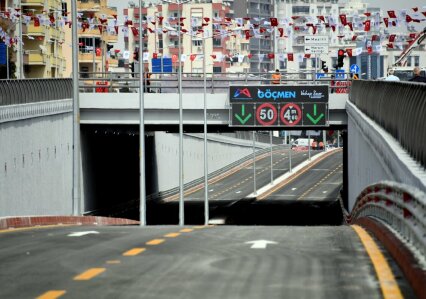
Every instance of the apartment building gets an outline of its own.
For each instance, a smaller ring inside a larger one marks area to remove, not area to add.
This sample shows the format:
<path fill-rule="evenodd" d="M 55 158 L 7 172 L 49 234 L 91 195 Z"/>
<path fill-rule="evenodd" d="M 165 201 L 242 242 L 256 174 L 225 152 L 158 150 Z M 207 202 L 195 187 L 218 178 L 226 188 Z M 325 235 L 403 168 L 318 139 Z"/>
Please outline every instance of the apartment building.
<path fill-rule="evenodd" d="M 180 5 L 171 3 L 145 5 L 141 10 L 134 5 L 124 10 L 125 19 L 130 23 L 124 37 L 125 49 L 131 53 L 130 62 L 133 61 L 132 55 L 139 46 L 139 36 L 131 31 L 139 28 L 140 10 L 142 15 L 143 37 L 143 50 L 149 54 L 144 62 L 151 69 L 152 58 L 171 58 L 174 72 L 178 70 L 179 64 L 178 59 L 181 55 L 182 72 L 187 73 L 203 73 L 203 56 L 205 50 L 206 58 L 206 73 L 239 72 L 245 71 L 249 68 L 247 56 L 249 52 L 248 41 L 237 35 L 222 35 L 216 33 L 215 28 L 219 28 L 224 19 L 233 15 L 230 3 L 218 0 L 212 1 L 197 0 Z M 179 26 L 187 33 L 181 35 L 181 48 L 178 47 L 179 37 L 177 33 Z M 188 33 L 191 29 L 198 32 L 195 36 Z"/>
<path fill-rule="evenodd" d="M 93 73 L 100 73 L 107 72 L 109 68 L 118 66 L 118 60 L 111 52 L 111 50 L 118 39 L 118 30 L 116 22 L 117 9 L 108 6 L 107 0 L 77 0 L 77 10 L 79 14 L 79 19 L 82 24 L 78 31 L 79 41 L 79 70 L 83 78 L 101 76 Z"/>
<path fill-rule="evenodd" d="M 234 12 L 235 18 L 243 18 L 247 17 L 251 19 L 254 24 L 259 22 L 255 20 L 265 19 L 268 20 L 275 15 L 274 10 L 274 0 L 233 0 L 232 5 Z M 253 55 L 250 61 L 250 72 L 256 73 L 267 72 L 275 69 L 276 67 L 273 60 L 269 59 L 260 59 L 260 57 L 265 57 L 270 53 L 278 52 L 274 48 L 274 40 L 270 38 L 269 39 L 252 37 L 249 42 L 249 52 Z"/>
<path fill-rule="evenodd" d="M 10 62 L 15 65 L 15 77 L 20 78 L 45 78 L 64 77 L 66 70 L 66 64 L 63 49 L 65 45 L 65 29 L 59 21 L 62 16 L 63 5 L 61 0 L 23 0 L 19 1 L 5 0 L 1 0 L 1 10 L 5 14 L 6 12 L 11 19 L 6 26 L 6 30 L 10 36 L 18 37 L 22 44 L 18 42 L 7 50 L 14 52 Z"/>

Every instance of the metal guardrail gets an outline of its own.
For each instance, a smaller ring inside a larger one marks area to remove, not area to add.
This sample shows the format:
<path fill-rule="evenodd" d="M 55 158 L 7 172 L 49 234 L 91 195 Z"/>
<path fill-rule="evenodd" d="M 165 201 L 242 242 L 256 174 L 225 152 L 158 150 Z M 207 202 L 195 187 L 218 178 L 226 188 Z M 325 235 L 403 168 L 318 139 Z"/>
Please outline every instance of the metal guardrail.
<path fill-rule="evenodd" d="M 0 106 L 32 103 L 57 100 L 68 99 L 72 98 L 72 79 L 24 79 L 22 80 L 0 80 Z"/>
<path fill-rule="evenodd" d="M 422 167 L 426 167 L 426 127 L 424 123 L 424 117 L 426 114 L 426 84 L 418 83 L 392 82 L 378 81 L 354 81 L 351 90 L 349 98 L 359 109 L 371 118 L 393 136 L 410 154 L 414 159 L 421 163 Z"/>
<path fill-rule="evenodd" d="M 405 241 L 415 248 L 426 258 L 426 194 L 414 187 L 398 183 L 386 181 L 382 181 L 364 189 L 358 197 L 354 207 L 348 219 L 350 223 L 361 217 L 372 217 L 378 219 L 400 234 L 405 239 Z"/>
<path fill-rule="evenodd" d="M 111 72 L 107 73 L 93 72 L 80 73 L 80 81 L 79 86 L 80 92 L 138 92 L 139 86 L 139 73 L 125 73 Z M 206 73 L 207 78 L 206 83 L 208 93 L 215 93 L 215 91 L 222 91 L 229 88 L 230 85 L 259 85 L 272 84 L 272 73 Z M 325 84 L 330 86 L 330 92 L 343 88 L 350 89 L 350 74 L 341 74 L 346 78 L 333 78 L 331 73 L 317 80 L 315 72 L 301 72 L 295 73 L 281 72 L 280 84 L 285 85 L 308 85 Z M 150 83 L 149 89 L 154 93 L 178 92 L 178 77 L 176 73 L 156 73 L 149 79 Z M 197 89 L 202 92 L 204 79 L 202 73 L 182 73 L 182 89 L 186 92 Z M 339 82 L 349 82 L 341 85 L 337 86 Z"/>

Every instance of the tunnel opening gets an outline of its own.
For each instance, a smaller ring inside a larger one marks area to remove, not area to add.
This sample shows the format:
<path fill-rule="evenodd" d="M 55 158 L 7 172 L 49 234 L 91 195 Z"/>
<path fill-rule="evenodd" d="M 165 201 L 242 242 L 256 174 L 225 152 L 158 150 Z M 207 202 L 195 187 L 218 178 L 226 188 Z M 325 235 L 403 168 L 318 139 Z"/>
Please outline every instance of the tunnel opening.
<path fill-rule="evenodd" d="M 139 199 L 139 127 L 132 125 L 105 126 L 99 125 L 82 125 L 82 152 L 84 180 L 84 198 L 86 215 L 93 215 L 125 218 L 139 220 L 140 216 Z M 246 196 L 241 197 L 235 196 L 229 198 L 209 199 L 209 221 L 214 224 L 235 225 L 339 225 L 343 223 L 343 216 L 340 198 L 344 196 L 345 192 L 342 187 L 344 179 L 340 178 L 338 184 L 334 184 L 328 197 L 318 200 L 294 200 L 286 195 L 260 199 Z M 147 221 L 147 225 L 175 225 L 179 223 L 179 200 L 169 201 L 164 201 L 158 192 L 155 135 L 148 133 L 145 137 L 146 153 Z M 205 223 L 203 195 L 198 194 L 198 198 L 185 196 L 184 210 L 185 216 L 185 225 L 200 225 Z M 345 154 L 338 157 L 343 164 Z M 322 167 L 318 166 L 317 172 L 323 171 Z M 295 162 L 297 158 L 295 153 Z"/>

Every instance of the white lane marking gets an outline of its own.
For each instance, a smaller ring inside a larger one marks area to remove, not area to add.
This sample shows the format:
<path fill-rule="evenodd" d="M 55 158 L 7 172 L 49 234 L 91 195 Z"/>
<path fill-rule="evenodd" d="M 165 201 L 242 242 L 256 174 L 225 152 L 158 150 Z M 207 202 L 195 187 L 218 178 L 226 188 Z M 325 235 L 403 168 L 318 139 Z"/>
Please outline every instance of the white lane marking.
<path fill-rule="evenodd" d="M 238 194 L 242 192 L 241 191 L 237 191 L 234 193 Z"/>
<path fill-rule="evenodd" d="M 208 222 L 208 224 L 213 225 L 221 225 L 225 224 L 225 219 L 210 219 Z"/>
<path fill-rule="evenodd" d="M 290 190 L 294 191 L 298 188 L 293 188 Z"/>
<path fill-rule="evenodd" d="M 327 191 L 323 191 L 323 194 L 327 193 Z"/>
<path fill-rule="evenodd" d="M 79 237 L 90 234 L 99 234 L 99 232 L 95 231 L 85 231 L 83 232 L 74 232 L 67 235 L 70 237 Z"/>
<path fill-rule="evenodd" d="M 245 242 L 245 244 L 252 244 L 251 248 L 254 249 L 266 249 L 267 245 L 270 244 L 278 244 L 277 242 L 265 240 L 255 240 L 257 241 L 253 241 Z"/>
<path fill-rule="evenodd" d="M 213 192 L 214 190 L 215 189 L 210 189 L 209 192 Z"/>

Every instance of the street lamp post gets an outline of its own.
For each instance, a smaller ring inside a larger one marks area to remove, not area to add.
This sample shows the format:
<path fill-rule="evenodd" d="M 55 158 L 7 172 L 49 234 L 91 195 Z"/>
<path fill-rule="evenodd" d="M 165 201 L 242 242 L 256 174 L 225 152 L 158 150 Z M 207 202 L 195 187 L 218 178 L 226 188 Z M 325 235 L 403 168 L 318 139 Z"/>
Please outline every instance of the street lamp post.
<path fill-rule="evenodd" d="M 205 212 L 205 225 L 208 225 L 209 219 L 209 213 L 208 190 L 208 173 L 207 138 L 207 93 L 206 88 L 207 90 L 206 81 L 207 81 L 206 76 L 206 53 L 205 44 L 206 40 L 204 37 L 203 42 L 203 76 L 204 80 L 203 84 L 204 90 L 204 109 L 203 113 L 204 119 L 204 129 L 203 127 L 204 133 L 204 178 L 205 192 L 204 196 Z"/>
<path fill-rule="evenodd" d="M 139 0 L 139 65 L 139 100 L 140 104 L 139 117 L 139 145 L 140 179 L 140 226 L 146 226 L 146 192 L 145 169 L 145 138 L 144 115 L 144 83 L 143 78 L 144 74 L 143 65 L 143 42 L 142 19 L 142 0 Z"/>
<path fill-rule="evenodd" d="M 81 205 L 80 200 L 81 196 L 80 175 L 80 126 L 79 122 L 80 118 L 79 111 L 79 97 L 78 74 L 79 70 L 78 59 L 78 47 L 77 49 L 78 42 L 77 9 L 77 5 L 76 1 L 71 1 L 72 11 L 72 54 L 73 58 L 72 62 L 73 68 L 72 74 L 73 84 L 73 180 L 72 203 L 72 212 L 74 216 L 81 215 Z"/>

